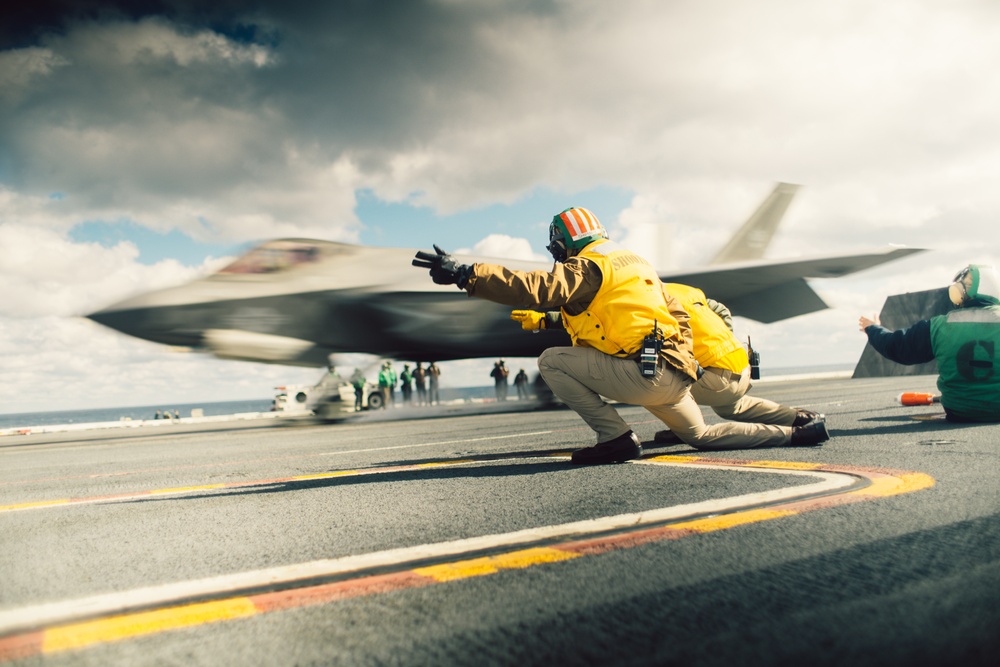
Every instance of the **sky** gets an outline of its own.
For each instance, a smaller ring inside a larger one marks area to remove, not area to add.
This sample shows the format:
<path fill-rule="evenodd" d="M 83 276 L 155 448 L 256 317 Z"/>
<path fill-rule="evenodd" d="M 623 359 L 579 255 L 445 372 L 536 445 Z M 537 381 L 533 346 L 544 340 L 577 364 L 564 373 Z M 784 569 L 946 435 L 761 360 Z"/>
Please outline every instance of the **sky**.
<path fill-rule="evenodd" d="M 689 268 L 705 263 L 780 180 L 803 185 L 768 253 L 773 258 L 859 252 L 897 243 L 929 251 L 846 278 L 812 282 L 831 309 L 766 326 L 737 317 L 736 334 L 752 336 L 764 370 L 856 362 L 864 346 L 857 316 L 877 312 L 888 294 L 942 287 L 969 261 L 994 262 L 998 238 L 1000 155 L 1000 6 L 990 0 L 696 1 L 424 0 L 318 3 L 298 1 L 41 2 L 0 12 L 0 413 L 270 398 L 276 385 L 315 383 L 319 370 L 220 360 L 201 354 L 184 354 L 107 330 L 81 316 L 136 293 L 182 283 L 217 268 L 258 241 L 283 237 L 308 237 L 379 246 L 460 249 L 500 257 L 545 259 L 547 223 L 556 212 L 573 205 L 594 210 L 613 236 L 662 267 Z M 489 385 L 490 359 L 445 364 L 443 386 Z M 531 359 L 508 364 L 534 368 Z"/>

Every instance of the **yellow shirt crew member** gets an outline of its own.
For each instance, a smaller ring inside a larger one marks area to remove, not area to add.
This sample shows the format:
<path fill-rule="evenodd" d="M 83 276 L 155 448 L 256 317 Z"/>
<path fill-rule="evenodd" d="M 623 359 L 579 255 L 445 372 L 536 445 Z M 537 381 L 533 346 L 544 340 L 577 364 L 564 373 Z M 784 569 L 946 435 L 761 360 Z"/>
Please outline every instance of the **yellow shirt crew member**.
<path fill-rule="evenodd" d="M 703 449 L 727 449 L 763 446 L 817 445 L 830 437 L 820 421 L 803 428 L 757 423 L 728 423 L 707 425 L 689 390 L 698 375 L 688 314 L 673 297 L 664 292 L 658 274 L 646 260 L 608 240 L 607 232 L 591 211 L 576 206 L 555 216 L 549 226 L 549 251 L 556 262 L 550 271 L 515 271 L 499 265 L 483 263 L 463 265 L 435 245 L 435 253 L 418 252 L 412 264 L 427 269 L 437 284 L 454 284 L 472 296 L 514 307 L 513 317 L 526 329 L 540 329 L 559 321 L 571 336 L 573 346 L 547 348 L 537 360 L 541 377 L 556 396 L 577 413 L 594 430 L 598 445 L 574 451 L 572 461 L 578 464 L 616 463 L 634 459 L 643 454 L 639 439 L 607 399 L 644 407 L 687 443 Z M 664 335 L 653 377 L 643 375 L 637 362 L 642 341 L 655 328 Z"/>

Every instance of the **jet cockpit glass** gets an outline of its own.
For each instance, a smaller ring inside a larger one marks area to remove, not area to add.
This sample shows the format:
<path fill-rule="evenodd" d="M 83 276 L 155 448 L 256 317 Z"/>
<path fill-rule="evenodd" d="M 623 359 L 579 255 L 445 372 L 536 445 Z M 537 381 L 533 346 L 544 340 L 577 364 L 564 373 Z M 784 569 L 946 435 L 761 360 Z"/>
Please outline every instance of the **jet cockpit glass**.
<path fill-rule="evenodd" d="M 274 274 L 319 261 L 323 254 L 320 247 L 314 244 L 289 241 L 271 241 L 253 249 L 219 271 L 218 275 L 249 274 Z"/>

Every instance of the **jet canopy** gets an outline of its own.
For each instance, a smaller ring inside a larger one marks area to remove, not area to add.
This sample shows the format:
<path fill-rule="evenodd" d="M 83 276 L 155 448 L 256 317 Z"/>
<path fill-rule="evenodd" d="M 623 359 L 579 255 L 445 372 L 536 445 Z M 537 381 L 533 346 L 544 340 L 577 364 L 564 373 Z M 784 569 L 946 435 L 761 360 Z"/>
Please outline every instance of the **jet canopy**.
<path fill-rule="evenodd" d="M 266 274 L 275 274 L 315 264 L 330 256 L 347 253 L 347 247 L 336 243 L 304 240 L 274 240 L 258 246 L 218 271 L 215 275 Z"/>

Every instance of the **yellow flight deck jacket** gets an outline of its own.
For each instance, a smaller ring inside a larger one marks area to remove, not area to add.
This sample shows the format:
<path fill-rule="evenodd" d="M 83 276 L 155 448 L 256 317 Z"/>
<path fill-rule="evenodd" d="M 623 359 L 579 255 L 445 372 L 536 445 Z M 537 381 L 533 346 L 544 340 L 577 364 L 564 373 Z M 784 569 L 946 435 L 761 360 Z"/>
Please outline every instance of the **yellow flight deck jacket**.
<path fill-rule="evenodd" d="M 688 313 L 693 336 L 694 357 L 703 368 L 718 368 L 740 374 L 749 364 L 747 352 L 721 317 L 708 306 L 708 299 L 700 289 L 682 284 L 671 283 L 662 285 L 664 292 L 673 296 Z"/>
<path fill-rule="evenodd" d="M 570 335 L 575 346 L 593 347 L 612 356 L 636 358 L 643 338 L 652 331 L 654 319 L 665 338 L 660 357 L 670 366 L 695 381 L 697 371 L 687 313 L 673 297 L 663 291 L 657 273 L 646 260 L 610 241 L 602 239 L 590 244 L 562 263 L 556 263 L 551 271 L 522 272 L 491 264 L 476 263 L 466 288 L 467 294 L 517 308 L 560 309 L 562 324 Z M 549 325 L 559 321 L 547 318 Z"/>

